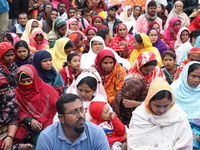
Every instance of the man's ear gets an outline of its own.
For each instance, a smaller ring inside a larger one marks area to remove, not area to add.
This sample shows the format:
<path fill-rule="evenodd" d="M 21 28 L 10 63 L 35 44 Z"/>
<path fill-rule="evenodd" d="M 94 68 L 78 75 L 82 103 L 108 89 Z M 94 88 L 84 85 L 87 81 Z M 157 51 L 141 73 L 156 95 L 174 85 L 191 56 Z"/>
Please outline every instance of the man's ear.
<path fill-rule="evenodd" d="M 64 118 L 63 114 L 58 114 L 58 117 L 62 124 L 63 122 L 64 124 Z"/>

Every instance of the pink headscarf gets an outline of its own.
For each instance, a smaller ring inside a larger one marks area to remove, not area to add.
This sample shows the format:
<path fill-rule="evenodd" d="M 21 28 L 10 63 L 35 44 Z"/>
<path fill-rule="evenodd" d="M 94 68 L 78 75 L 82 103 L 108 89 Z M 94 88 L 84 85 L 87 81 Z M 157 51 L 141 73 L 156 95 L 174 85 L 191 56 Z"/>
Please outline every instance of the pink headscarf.
<path fill-rule="evenodd" d="M 78 27 L 76 31 L 79 32 L 80 32 L 81 25 L 80 24 L 78 20 L 74 18 L 71 18 L 66 21 L 67 27 L 67 29 L 71 29 L 69 27 L 71 23 L 76 21 L 78 23 Z"/>
<path fill-rule="evenodd" d="M 13 45 L 14 47 L 16 43 L 20 40 L 19 36 L 15 33 L 11 32 L 9 32 L 5 33 L 2 37 L 2 41 L 4 41 L 4 39 L 5 35 L 9 35 L 7 34 L 11 35 L 11 36 L 13 40 L 12 46 Z"/>

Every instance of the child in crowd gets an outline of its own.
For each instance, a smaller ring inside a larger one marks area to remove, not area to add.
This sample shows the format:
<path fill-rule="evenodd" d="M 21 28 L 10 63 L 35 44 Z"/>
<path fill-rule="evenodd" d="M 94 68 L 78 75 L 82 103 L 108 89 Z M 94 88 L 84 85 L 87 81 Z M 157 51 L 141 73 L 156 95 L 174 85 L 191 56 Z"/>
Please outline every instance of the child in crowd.
<path fill-rule="evenodd" d="M 122 123 L 114 112 L 111 112 L 109 106 L 106 102 L 102 101 L 93 101 L 90 103 L 89 110 L 91 115 L 93 119 L 90 120 L 90 121 L 99 126 L 105 131 L 110 147 L 111 145 L 111 150 L 117 149 L 120 150 L 124 149 L 126 146 L 126 140 L 125 133 L 126 135 L 125 125 L 123 124 Z M 115 147 L 117 144 L 119 147 Z M 122 148 L 119 148 L 120 146 Z"/>
<path fill-rule="evenodd" d="M 31 19 L 37 19 L 37 17 L 38 17 L 40 12 L 42 12 L 43 8 L 44 0 L 36 0 L 38 1 L 34 0 L 31 0 L 30 3 L 31 6 L 29 6 L 29 11 Z"/>
<path fill-rule="evenodd" d="M 174 78 L 175 75 L 178 69 L 178 65 L 176 63 L 176 56 L 174 52 L 172 51 L 168 51 L 170 50 L 166 51 L 165 51 L 162 56 L 163 67 L 161 67 L 162 70 L 165 75 L 167 81 L 170 85 L 173 82 Z"/>

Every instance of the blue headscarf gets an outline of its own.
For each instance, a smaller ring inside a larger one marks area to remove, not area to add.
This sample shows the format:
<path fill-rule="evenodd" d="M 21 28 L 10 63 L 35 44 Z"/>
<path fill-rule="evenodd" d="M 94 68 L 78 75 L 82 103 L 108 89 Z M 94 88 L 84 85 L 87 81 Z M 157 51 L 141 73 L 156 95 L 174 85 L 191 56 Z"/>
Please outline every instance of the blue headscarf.
<path fill-rule="evenodd" d="M 195 61 L 191 61 L 193 62 L 190 62 L 186 65 L 185 66 L 182 71 L 178 79 L 171 84 L 171 87 L 173 91 L 175 96 L 176 102 L 186 113 L 188 115 L 188 119 L 195 119 L 200 118 L 200 111 L 198 111 L 200 107 L 200 95 L 199 97 L 200 89 L 200 85 L 195 88 L 189 86 L 188 83 L 188 72 L 189 68 L 192 64 L 196 63 L 200 64 L 200 62 Z"/>
<path fill-rule="evenodd" d="M 23 60 L 21 60 L 17 55 L 15 62 L 19 68 L 21 65 L 28 64 L 32 64 L 33 55 L 31 53 L 30 55 L 30 50 L 27 43 L 23 40 L 18 41 L 15 45 L 15 51 L 16 49 L 16 52 L 19 47 L 23 47 L 27 49 L 28 51 L 28 56 Z"/>
<path fill-rule="evenodd" d="M 43 69 L 41 66 L 41 62 L 43 59 L 52 58 L 51 54 L 48 52 L 44 50 L 39 50 L 41 51 L 37 51 L 34 55 L 33 61 L 32 64 L 36 69 L 40 78 L 45 82 L 48 83 L 54 79 L 56 78 L 57 74 L 56 70 L 55 70 L 53 66 L 50 71 L 49 69 L 48 71 Z"/>

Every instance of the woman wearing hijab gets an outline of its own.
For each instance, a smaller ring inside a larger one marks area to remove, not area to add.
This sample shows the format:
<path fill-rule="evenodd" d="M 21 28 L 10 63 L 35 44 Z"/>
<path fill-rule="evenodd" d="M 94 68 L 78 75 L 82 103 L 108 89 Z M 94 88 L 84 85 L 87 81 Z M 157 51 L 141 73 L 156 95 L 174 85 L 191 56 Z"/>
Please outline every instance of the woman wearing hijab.
<path fill-rule="evenodd" d="M 179 76 L 186 64 L 192 61 L 196 61 L 200 62 L 200 48 L 199 47 L 195 47 L 193 48 L 187 53 L 187 57 L 182 63 L 178 69 L 175 75 L 174 80 L 176 80 L 180 77 Z"/>
<path fill-rule="evenodd" d="M 110 43 L 110 45 L 114 45 L 112 47 L 116 52 L 120 53 L 120 56 L 126 58 L 127 58 L 131 55 L 130 54 L 134 48 L 134 36 L 129 34 L 128 35 L 128 31 L 126 25 L 122 23 L 121 23 L 117 25 L 116 30 L 116 34 L 113 39 Z"/>
<path fill-rule="evenodd" d="M 166 28 L 164 32 L 165 38 L 165 43 L 169 46 L 171 50 L 174 50 L 174 44 L 177 39 L 177 35 L 180 29 L 182 23 L 180 19 L 175 17 L 174 17 L 170 19 L 168 27 Z"/>
<path fill-rule="evenodd" d="M 199 26 L 200 19 L 200 15 L 197 15 L 195 19 L 192 21 L 188 27 L 188 28 L 190 31 L 191 32 L 195 30 L 200 29 L 200 24 Z"/>
<path fill-rule="evenodd" d="M 183 3 L 181 1 L 177 1 L 174 3 L 174 7 L 169 14 L 167 18 L 167 20 L 165 24 L 165 29 L 169 27 L 167 26 L 170 26 L 171 23 L 170 22 L 171 19 L 175 17 L 180 19 L 182 23 L 181 26 L 182 27 L 186 27 L 190 24 L 190 20 L 186 13 L 184 12 L 183 11 Z"/>
<path fill-rule="evenodd" d="M 148 35 L 151 41 L 153 46 L 157 48 L 159 50 L 161 57 L 163 53 L 168 50 L 167 46 L 166 45 L 160 38 L 160 34 L 157 29 L 153 28 L 149 28 L 151 29 L 148 29 L 146 34 Z"/>
<path fill-rule="evenodd" d="M 24 65 L 19 68 L 17 72 L 18 82 L 18 86 L 15 90 L 16 96 L 17 101 L 19 105 L 20 115 L 19 113 L 21 125 L 20 129 L 17 134 L 26 139 L 26 142 L 28 142 L 32 144 L 34 149 L 37 142 L 37 139 L 41 131 L 53 123 L 53 118 L 56 112 L 56 107 L 55 107 L 57 99 L 59 97 L 55 90 L 49 85 L 42 81 L 38 75 L 36 69 L 31 65 Z"/>
<path fill-rule="evenodd" d="M 60 18 L 58 18 L 53 21 L 53 25 L 52 29 L 49 33 L 48 35 L 48 39 L 50 47 L 51 48 L 53 48 L 55 44 L 56 40 L 60 39 L 61 38 L 66 38 L 69 34 L 73 32 L 74 31 L 72 31 L 68 29 L 67 29 L 66 25 L 66 21 L 65 21 Z"/>
<path fill-rule="evenodd" d="M 38 28 L 35 28 L 31 33 L 29 39 L 27 43 L 29 44 L 29 48 L 30 48 L 32 54 L 33 54 L 38 51 L 41 50 L 49 50 L 49 43 L 44 37 L 44 31 L 43 33 L 42 29 Z"/>
<path fill-rule="evenodd" d="M 103 85 L 107 94 L 109 104 L 112 104 L 115 95 L 124 83 L 124 78 L 126 75 L 125 71 L 119 63 L 117 63 L 113 52 L 109 50 L 105 49 L 103 50 L 101 50 L 97 55 L 95 60 L 95 64 L 94 66 L 96 70 L 97 70 L 101 77 Z"/>
<path fill-rule="evenodd" d="M 0 147 L 3 149 L 9 149 L 10 146 L 10 149 L 15 142 L 16 145 L 16 140 L 13 141 L 14 138 L 18 128 L 19 122 L 19 115 L 18 117 L 19 111 L 18 106 L 16 101 L 15 100 L 15 94 L 13 88 L 12 88 L 9 86 L 7 78 L 3 76 L 0 76 L 0 116 Z"/>
<path fill-rule="evenodd" d="M 94 27 L 88 27 L 85 31 L 84 29 L 84 33 L 87 38 L 87 39 L 84 40 L 84 46 L 86 51 L 88 52 L 90 48 L 89 43 L 90 45 L 90 41 L 95 35 L 96 37 L 97 29 Z"/>
<path fill-rule="evenodd" d="M 162 65 L 162 60 L 158 49 L 152 46 L 152 44 L 149 37 L 145 34 L 141 33 L 136 35 L 135 34 L 134 45 L 134 49 L 131 53 L 130 58 L 130 64 L 132 65 L 138 56 L 143 52 L 147 51 L 151 52 L 155 54 L 158 62 L 158 66 L 161 67 Z"/>
<path fill-rule="evenodd" d="M 61 94 L 64 92 L 64 82 L 60 73 L 55 70 L 53 66 L 52 68 L 52 57 L 50 53 L 44 50 L 37 51 L 34 55 L 32 64 L 35 68 L 36 69 L 39 76 L 45 83 L 47 83 L 53 87 L 54 87 L 55 90 Z M 62 89 L 60 88 L 61 91 L 57 91 L 58 88 L 55 87 L 59 87 L 57 86 L 62 87 Z"/>
<path fill-rule="evenodd" d="M 130 121 L 132 115 L 132 111 L 136 109 L 144 100 L 147 94 L 148 88 L 149 88 L 149 84 L 157 77 L 165 78 L 163 73 L 159 67 L 157 67 L 157 61 L 156 56 L 154 53 L 146 51 L 146 52 L 141 53 L 137 58 L 132 67 L 130 68 L 129 73 L 125 78 L 125 79 L 124 83 L 122 87 L 115 96 L 115 98 L 112 105 L 113 110 L 114 110 L 122 122 L 126 125 L 128 125 Z"/>
<path fill-rule="evenodd" d="M 133 16 L 133 10 L 132 6 L 128 5 L 127 4 L 124 8 L 124 11 L 122 12 L 121 13 L 118 19 L 119 19 L 123 22 L 128 21 L 130 21 L 133 25 L 135 28 L 136 22 L 136 21 L 134 17 Z"/>
<path fill-rule="evenodd" d="M 174 93 L 176 99 L 176 103 L 185 111 L 188 116 L 188 117 L 194 138 L 193 139 L 193 149 L 195 149 L 195 150 L 200 148 L 200 119 L 200 114 L 198 110 L 200 106 L 199 98 L 200 86 L 199 87 L 200 81 L 199 77 L 200 75 L 200 63 L 196 61 L 194 61 L 187 64 L 182 71 L 179 77 L 176 81 L 173 82 L 171 86 Z"/>
<path fill-rule="evenodd" d="M 56 41 L 55 46 L 51 49 L 49 51 L 52 57 L 53 67 L 54 67 L 56 71 L 60 71 L 63 67 L 63 66 L 66 61 L 67 55 L 69 55 L 72 51 L 74 46 L 73 45 L 72 41 L 68 38 L 61 38 Z"/>
<path fill-rule="evenodd" d="M 11 32 L 6 32 L 2 37 L 2 41 L 4 42 L 8 42 L 12 44 L 14 47 L 16 43 L 20 40 L 19 36 L 15 33 Z"/>
<path fill-rule="evenodd" d="M 175 103 L 175 99 L 172 90 L 167 82 L 160 78 L 155 78 L 151 83 L 148 92 L 147 96 L 142 104 L 133 111 L 128 133 L 128 150 L 151 149 L 167 149 L 174 150 L 183 149 L 192 150 L 192 135 L 190 127 L 188 122 L 186 113 Z"/>
<path fill-rule="evenodd" d="M 109 28 L 105 25 L 104 24 L 104 18 L 103 17 L 99 15 L 95 15 L 94 17 L 93 15 L 91 22 L 90 23 L 90 27 L 94 27 L 98 29 L 97 30 L 101 29 L 102 28 Z"/>
<path fill-rule="evenodd" d="M 19 41 L 15 44 L 16 58 L 15 62 L 19 68 L 21 65 L 28 64 L 32 64 L 33 54 L 30 54 L 30 50 L 27 43 L 26 42 L 26 41 L 21 40 Z"/>

